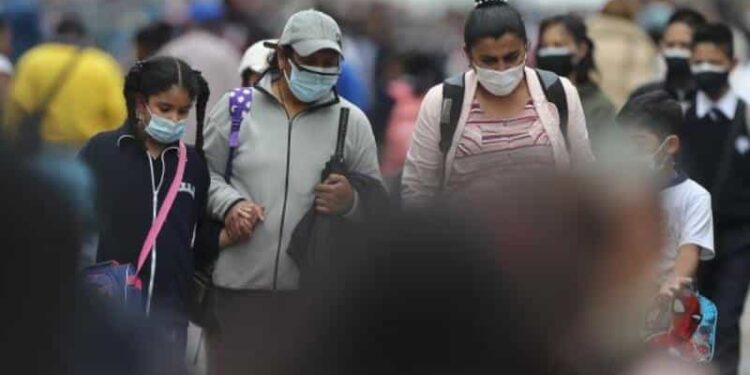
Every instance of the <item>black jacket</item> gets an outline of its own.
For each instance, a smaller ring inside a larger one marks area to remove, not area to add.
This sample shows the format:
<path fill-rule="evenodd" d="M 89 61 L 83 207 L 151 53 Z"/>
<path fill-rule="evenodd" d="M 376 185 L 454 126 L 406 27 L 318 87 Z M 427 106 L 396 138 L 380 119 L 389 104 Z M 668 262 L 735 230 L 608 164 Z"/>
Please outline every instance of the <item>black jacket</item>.
<path fill-rule="evenodd" d="M 732 227 L 745 227 L 750 225 L 750 154 L 745 149 L 742 154 L 738 148 L 739 144 L 750 141 L 750 135 L 747 130 L 745 112 L 745 104 L 741 99 L 734 120 L 723 118 L 712 120 L 709 116 L 698 118 L 694 104 L 687 112 L 684 125 L 680 133 L 682 148 L 680 154 L 680 163 L 691 178 L 711 192 L 714 203 L 714 216 L 718 229 L 728 229 Z M 727 149 L 730 154 L 728 168 L 721 178 L 719 172 Z"/>
<path fill-rule="evenodd" d="M 357 173 L 350 173 L 346 175 L 353 188 L 358 193 L 359 203 L 357 217 L 353 220 L 337 216 L 319 215 L 314 206 L 310 209 L 294 229 L 287 252 L 300 268 L 301 274 L 300 283 L 303 289 L 317 282 L 319 277 L 330 277 L 330 272 L 334 270 L 339 262 L 347 262 L 341 258 L 347 247 L 357 246 L 353 231 L 358 226 L 354 223 L 362 224 L 369 223 L 379 220 L 386 211 L 389 205 L 388 194 L 380 181 L 369 176 Z"/>
<path fill-rule="evenodd" d="M 144 145 L 131 134 L 127 125 L 118 130 L 101 133 L 90 140 L 80 153 L 80 157 L 92 170 L 96 187 L 96 209 L 99 237 L 97 261 L 101 262 L 113 260 L 123 264 L 129 263 L 136 264 L 142 244 L 165 197 L 176 172 L 178 157 L 178 149 L 176 144 L 168 146 L 159 158 L 153 159 L 147 153 Z M 186 312 L 194 269 L 194 259 L 196 255 L 214 254 L 218 252 L 218 227 L 209 225 L 205 216 L 209 183 L 210 179 L 205 161 L 192 147 L 188 147 L 186 168 L 179 192 L 166 221 L 156 241 L 156 274 L 151 305 L 151 317 L 187 323 Z M 144 287 L 144 297 L 148 293 L 153 255 L 147 261 L 141 276 Z"/>

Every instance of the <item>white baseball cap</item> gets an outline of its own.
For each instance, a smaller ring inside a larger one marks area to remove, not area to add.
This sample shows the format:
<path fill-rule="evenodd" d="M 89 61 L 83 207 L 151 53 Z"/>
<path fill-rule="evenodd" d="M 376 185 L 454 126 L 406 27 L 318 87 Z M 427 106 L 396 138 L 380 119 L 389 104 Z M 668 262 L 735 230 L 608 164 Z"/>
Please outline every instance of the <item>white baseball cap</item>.
<path fill-rule="evenodd" d="M 257 73 L 264 73 L 269 67 L 269 57 L 274 53 L 274 49 L 265 45 L 268 44 L 274 44 L 278 43 L 278 40 L 273 39 L 270 39 L 257 42 L 247 49 L 241 61 L 238 71 L 241 75 L 247 68 Z"/>
<path fill-rule="evenodd" d="M 291 45 L 295 52 L 304 57 L 309 56 L 319 51 L 327 49 L 334 50 L 340 55 L 342 54 L 342 33 L 336 21 L 330 16 L 322 12 L 313 9 L 297 12 L 290 17 L 285 26 L 278 44 L 284 46 Z"/>

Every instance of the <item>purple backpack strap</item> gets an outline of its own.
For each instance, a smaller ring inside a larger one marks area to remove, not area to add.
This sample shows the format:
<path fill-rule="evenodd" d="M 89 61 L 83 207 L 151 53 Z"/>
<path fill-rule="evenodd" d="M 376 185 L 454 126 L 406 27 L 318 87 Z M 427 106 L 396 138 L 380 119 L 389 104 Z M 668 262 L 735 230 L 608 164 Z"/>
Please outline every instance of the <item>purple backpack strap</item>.
<path fill-rule="evenodd" d="M 225 180 L 228 184 L 232 175 L 232 164 L 235 152 L 239 145 L 239 137 L 241 124 L 245 116 L 250 110 L 253 97 L 253 93 L 252 88 L 237 88 L 230 93 L 229 102 L 229 109 L 231 121 L 231 128 L 229 136 L 229 154 L 225 171 Z"/>

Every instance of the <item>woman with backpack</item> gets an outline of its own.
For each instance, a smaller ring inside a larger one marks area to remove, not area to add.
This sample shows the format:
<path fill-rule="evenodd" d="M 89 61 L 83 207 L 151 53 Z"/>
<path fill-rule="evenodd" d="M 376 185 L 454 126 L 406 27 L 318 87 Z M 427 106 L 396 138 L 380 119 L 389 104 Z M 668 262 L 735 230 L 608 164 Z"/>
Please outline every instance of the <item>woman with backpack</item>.
<path fill-rule="evenodd" d="M 124 91 L 128 115 L 126 123 L 117 130 L 101 133 L 92 138 L 81 151 L 80 157 L 93 173 L 96 189 L 95 202 L 99 239 L 97 253 L 98 269 L 112 267 L 114 261 L 121 265 L 139 265 L 140 273 L 128 284 L 140 289 L 143 300 L 134 303 L 135 318 L 146 326 L 144 341 L 159 351 L 155 357 L 162 369 L 179 372 L 184 363 L 190 289 L 194 268 L 194 257 L 200 253 L 217 253 L 219 244 L 220 228 L 210 224 L 205 215 L 210 181 L 208 169 L 201 150 L 202 137 L 198 137 L 195 148 L 186 146 L 180 141 L 189 112 L 196 105 L 198 128 L 202 128 L 209 88 L 202 76 L 183 61 L 172 57 L 158 57 L 136 63 L 127 74 Z M 138 317 L 143 311 L 149 318 L 144 320 Z M 89 281 L 93 270 L 89 269 L 86 274 Z"/>
<path fill-rule="evenodd" d="M 572 164 L 593 160 L 587 133 L 584 114 L 577 91 L 569 80 L 525 67 L 529 45 L 524 22 L 516 9 L 502 0 L 479 0 L 465 23 L 465 51 L 471 63 L 471 69 L 460 77 L 455 77 L 433 88 L 425 97 L 404 168 L 402 198 L 406 207 L 431 205 L 441 194 L 470 196 L 490 190 L 502 192 L 502 184 L 512 183 L 514 178 L 550 168 L 564 169 Z"/>

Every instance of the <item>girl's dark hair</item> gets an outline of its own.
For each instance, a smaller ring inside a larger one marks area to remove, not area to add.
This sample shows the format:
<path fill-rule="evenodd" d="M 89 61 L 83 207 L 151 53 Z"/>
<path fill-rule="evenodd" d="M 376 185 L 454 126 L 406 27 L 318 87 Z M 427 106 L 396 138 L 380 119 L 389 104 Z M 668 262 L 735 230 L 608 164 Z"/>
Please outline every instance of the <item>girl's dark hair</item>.
<path fill-rule="evenodd" d="M 592 39 L 588 36 L 587 27 L 583 19 L 578 16 L 570 14 L 571 15 L 560 15 L 543 20 L 540 26 L 538 45 L 540 45 L 545 31 L 550 27 L 558 24 L 562 25 L 573 38 L 576 44 L 585 44 L 588 48 L 588 52 L 576 66 L 574 72 L 574 79 L 577 84 L 583 84 L 588 83 L 591 79 L 591 74 L 597 70 L 594 58 L 594 52 L 595 46 Z"/>
<path fill-rule="evenodd" d="M 525 24 L 519 12 L 513 7 L 506 2 L 501 0 L 476 0 L 476 7 L 471 12 L 466 20 L 464 32 L 464 40 L 466 48 L 470 50 L 475 43 L 481 39 L 488 37 L 499 38 L 508 33 L 514 34 L 521 39 L 524 43 L 528 42 Z"/>
<path fill-rule="evenodd" d="M 201 155 L 203 151 L 203 128 L 205 117 L 205 112 L 210 92 L 208 85 L 201 73 L 192 69 L 186 62 L 174 57 L 156 57 L 143 61 L 137 62 L 129 71 L 125 80 L 124 94 L 127 106 L 127 120 L 130 127 L 134 130 L 137 123 L 136 112 L 136 99 L 139 95 L 147 100 L 149 97 L 168 90 L 175 85 L 185 89 L 190 97 L 196 104 L 196 117 L 197 123 L 195 148 Z"/>

